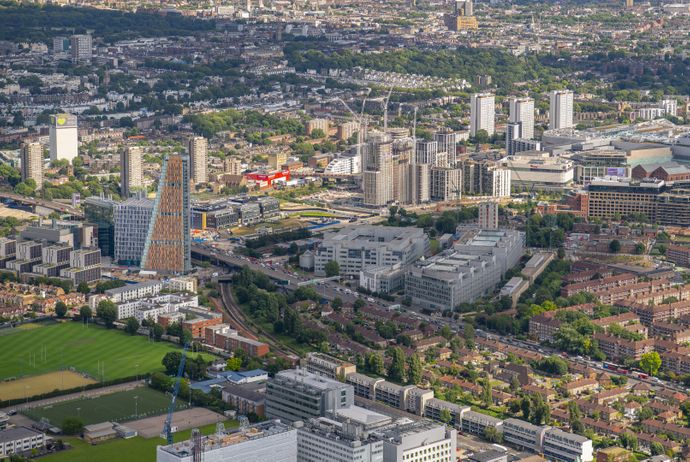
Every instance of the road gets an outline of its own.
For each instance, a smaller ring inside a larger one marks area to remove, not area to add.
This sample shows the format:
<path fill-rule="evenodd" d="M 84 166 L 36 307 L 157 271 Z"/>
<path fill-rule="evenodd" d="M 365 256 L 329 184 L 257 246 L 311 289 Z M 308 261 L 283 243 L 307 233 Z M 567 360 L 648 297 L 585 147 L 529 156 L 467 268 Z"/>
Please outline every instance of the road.
<path fill-rule="evenodd" d="M 296 290 L 301 284 L 316 278 L 296 274 L 277 265 L 271 265 L 257 261 L 253 261 L 247 257 L 235 255 L 234 254 L 197 245 L 192 245 L 192 252 L 198 255 L 202 255 L 206 257 L 233 269 L 240 269 L 245 266 L 255 271 L 261 272 L 277 282 L 284 281 L 288 282 L 284 287 L 290 290 Z M 345 303 L 354 303 L 358 298 L 362 298 L 374 300 L 372 303 L 381 307 L 386 307 L 392 303 L 384 300 L 362 295 L 333 281 L 323 281 L 312 285 L 323 298 L 331 300 L 339 296 Z M 225 279 L 221 277 L 218 282 L 223 282 Z"/>
<path fill-rule="evenodd" d="M 10 199 L 24 204 L 36 206 L 37 205 L 46 208 L 76 216 L 81 217 L 83 216 L 83 212 L 78 209 L 62 203 L 40 199 L 34 199 L 8 192 L 0 192 L 0 198 Z"/>

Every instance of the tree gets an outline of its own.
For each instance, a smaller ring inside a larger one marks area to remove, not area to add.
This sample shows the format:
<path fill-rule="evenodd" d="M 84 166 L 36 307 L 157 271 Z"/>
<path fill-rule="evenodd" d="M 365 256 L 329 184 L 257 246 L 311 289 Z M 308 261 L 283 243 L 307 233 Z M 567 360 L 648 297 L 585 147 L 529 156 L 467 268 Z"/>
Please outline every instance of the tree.
<path fill-rule="evenodd" d="M 485 144 L 489 142 L 489 135 L 486 129 L 481 129 L 476 132 L 474 139 L 475 143 L 480 144 Z"/>
<path fill-rule="evenodd" d="M 644 353 L 641 357 L 639 364 L 640 368 L 647 373 L 651 375 L 656 375 L 661 367 L 662 362 L 660 356 L 658 352 L 653 351 L 653 352 Z"/>
<path fill-rule="evenodd" d="M 68 311 L 68 307 L 67 306 L 64 302 L 60 301 L 56 303 L 55 310 L 56 316 L 59 318 L 63 318 L 67 312 Z"/>
<path fill-rule="evenodd" d="M 77 291 L 85 295 L 89 294 L 90 292 L 90 288 L 87 282 L 82 282 L 78 285 L 77 290 Z"/>
<path fill-rule="evenodd" d="M 463 327 L 463 335 L 465 342 L 466 347 L 469 349 L 474 349 L 475 344 L 474 340 L 475 336 L 475 332 L 474 328 L 471 324 L 465 323 Z"/>
<path fill-rule="evenodd" d="M 160 341 L 164 332 L 164 328 L 161 324 L 157 323 L 154 323 L 152 327 L 151 326 L 153 336 L 156 341 Z"/>
<path fill-rule="evenodd" d="M 665 451 L 664 446 L 660 443 L 655 441 L 650 444 L 650 451 L 652 455 L 665 455 Z"/>
<path fill-rule="evenodd" d="M 76 417 L 68 417 L 63 420 L 61 430 L 66 435 L 76 435 L 81 434 L 84 426 L 83 422 L 80 418 Z"/>
<path fill-rule="evenodd" d="M 484 434 L 484 439 L 492 443 L 502 443 L 503 439 L 502 433 L 498 432 L 495 427 L 489 425 L 485 427 Z"/>
<path fill-rule="evenodd" d="M 182 356 L 181 352 L 175 351 L 173 352 L 169 352 L 163 357 L 162 362 L 167 374 L 172 375 L 176 375 L 178 371 L 179 366 Z"/>
<path fill-rule="evenodd" d="M 390 352 L 392 358 L 391 363 L 389 367 L 387 377 L 393 381 L 401 383 L 405 381 L 405 357 L 404 353 L 400 347 L 394 347 Z"/>
<path fill-rule="evenodd" d="M 510 389 L 513 393 L 517 393 L 521 388 L 521 385 L 517 376 L 518 375 L 513 375 L 511 378 L 510 385 Z"/>
<path fill-rule="evenodd" d="M 331 305 L 331 307 L 336 311 L 340 311 L 342 307 L 343 303 L 342 299 L 340 297 L 336 297 L 332 300 Z"/>
<path fill-rule="evenodd" d="M 139 323 L 136 318 L 132 317 L 129 317 L 126 322 L 125 331 L 131 335 L 135 335 L 140 327 Z"/>
<path fill-rule="evenodd" d="M 482 386 L 482 393 L 481 395 L 483 404 L 487 407 L 489 407 L 493 404 L 492 393 L 492 387 L 491 383 L 490 378 L 486 378 Z"/>
<path fill-rule="evenodd" d="M 361 308 L 366 305 L 366 303 L 362 298 L 359 298 L 354 302 L 353 306 L 355 311 L 357 311 Z"/>
<path fill-rule="evenodd" d="M 371 352 L 367 357 L 366 362 L 367 370 L 373 374 L 380 376 L 384 376 L 385 372 L 383 359 L 380 354 Z"/>
<path fill-rule="evenodd" d="M 407 359 L 408 371 L 408 383 L 411 384 L 416 385 L 420 383 L 422 379 L 422 371 L 423 371 L 421 362 L 417 354 L 415 353 Z"/>
<path fill-rule="evenodd" d="M 242 365 L 242 360 L 241 358 L 233 357 L 234 358 L 229 358 L 226 362 L 226 369 L 230 371 L 239 371 Z"/>
<path fill-rule="evenodd" d="M 584 426 L 580 420 L 581 416 L 581 412 L 579 406 L 576 401 L 572 400 L 568 401 L 569 422 L 570 426 L 573 432 L 580 434 L 584 431 Z"/>
<path fill-rule="evenodd" d="M 440 411 L 439 417 L 440 421 L 444 423 L 444 424 L 448 424 L 452 421 L 452 416 L 449 410 L 445 408 Z"/>
<path fill-rule="evenodd" d="M 110 300 L 101 300 L 98 305 L 96 312 L 97 316 L 102 319 L 105 323 L 107 328 L 112 328 L 115 320 L 117 320 L 117 315 L 118 313 L 116 305 Z"/>
<path fill-rule="evenodd" d="M 609 245 L 609 251 L 612 253 L 618 253 L 621 249 L 621 244 L 619 240 L 615 239 L 611 241 Z"/>
<path fill-rule="evenodd" d="M 80 308 L 79 312 L 79 316 L 82 322 L 86 321 L 92 317 L 92 311 L 90 307 L 86 305 L 85 305 Z"/>
<path fill-rule="evenodd" d="M 340 273 L 340 269 L 339 265 L 337 261 L 332 260 L 327 263 L 326 262 L 325 269 L 326 275 L 327 277 L 331 277 L 338 276 Z"/>
<path fill-rule="evenodd" d="M 620 435 L 619 440 L 622 446 L 632 451 L 636 451 L 638 448 L 638 438 L 634 433 L 626 432 Z"/>

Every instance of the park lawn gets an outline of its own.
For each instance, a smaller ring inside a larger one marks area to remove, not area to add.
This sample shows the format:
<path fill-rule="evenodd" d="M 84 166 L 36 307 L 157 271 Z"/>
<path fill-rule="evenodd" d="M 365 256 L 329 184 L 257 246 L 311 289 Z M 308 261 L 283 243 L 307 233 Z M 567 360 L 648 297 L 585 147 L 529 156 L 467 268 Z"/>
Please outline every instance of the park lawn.
<path fill-rule="evenodd" d="M 119 439 L 104 442 L 97 445 L 91 445 L 78 438 L 65 438 L 64 441 L 72 445 L 73 449 L 64 451 L 41 458 L 40 461 L 53 462 L 119 462 L 126 460 L 134 462 L 155 460 L 157 445 L 165 445 L 165 440 L 159 437 L 147 439 L 140 437 L 136 437 L 127 440 Z M 186 430 L 174 434 L 174 441 L 179 442 L 190 438 L 191 430 Z M 216 424 L 200 427 L 202 434 L 207 435 L 215 432 Z M 234 427 L 238 424 L 232 420 L 225 423 L 226 428 Z"/>
<path fill-rule="evenodd" d="M 33 420 L 38 421 L 45 417 L 52 424 L 60 427 L 66 417 L 79 417 L 85 425 L 100 423 L 106 421 L 123 422 L 165 414 L 168 410 L 171 399 L 168 395 L 147 387 L 140 387 L 136 389 L 118 392 L 93 398 L 83 398 L 59 403 L 43 407 L 32 408 L 22 412 Z M 188 407 L 184 400 L 177 400 L 176 405 L 176 410 L 184 409 Z"/>
<path fill-rule="evenodd" d="M 78 322 L 53 324 L 30 330 L 17 330 L 11 334 L 0 336 L 0 378 L 33 376 L 53 371 L 72 368 L 76 371 L 87 374 L 97 380 L 110 380 L 144 374 L 164 370 L 161 361 L 166 353 L 180 350 L 179 346 L 166 342 L 150 342 L 145 336 L 130 336 L 122 331 L 110 330 L 91 324 L 87 326 Z M 212 355 L 206 355 L 207 359 L 211 359 Z"/>

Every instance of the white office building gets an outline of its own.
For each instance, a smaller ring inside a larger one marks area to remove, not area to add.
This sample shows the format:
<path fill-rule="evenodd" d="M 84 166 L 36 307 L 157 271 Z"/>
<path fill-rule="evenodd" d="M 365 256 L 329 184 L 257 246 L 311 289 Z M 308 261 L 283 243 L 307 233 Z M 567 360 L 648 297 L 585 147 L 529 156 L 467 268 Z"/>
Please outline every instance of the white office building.
<path fill-rule="evenodd" d="M 513 188 L 529 190 L 533 189 L 546 190 L 561 190 L 567 188 L 574 180 L 574 164 L 571 160 L 560 157 L 549 157 L 548 153 L 537 151 L 527 151 L 522 153 L 506 157 L 499 162 L 502 167 L 511 171 L 511 184 Z"/>
<path fill-rule="evenodd" d="M 457 430 L 429 421 L 422 420 L 405 424 L 400 423 L 382 432 L 383 440 L 383 462 L 452 462 L 456 461 L 457 437 Z"/>
<path fill-rule="evenodd" d="M 527 97 L 514 97 L 509 100 L 509 123 L 518 123 L 521 127 L 521 135 L 514 138 L 521 138 L 530 139 L 534 138 L 534 99 Z"/>
<path fill-rule="evenodd" d="M 371 267 L 392 266 L 397 264 L 406 265 L 411 264 L 427 253 L 429 248 L 428 237 L 421 228 L 398 228 L 367 225 L 347 227 L 335 232 L 327 233 L 315 253 L 315 274 L 319 276 L 325 275 L 325 267 L 328 262 L 335 261 L 340 265 L 340 275 L 359 277 L 360 271 Z"/>
<path fill-rule="evenodd" d="M 14 454 L 25 454 L 29 455 L 33 449 L 41 448 L 45 446 L 46 438 L 44 433 L 35 430 L 27 427 L 16 427 L 0 431 L 0 458 L 9 457 Z"/>
<path fill-rule="evenodd" d="M 136 197 L 133 197 L 116 205 L 114 212 L 114 259 L 123 264 L 127 264 L 137 266 L 140 264 L 144 251 L 151 219 L 153 212 L 154 201 L 148 199 Z"/>
<path fill-rule="evenodd" d="M 76 115 L 66 114 L 57 114 L 50 117 L 49 139 L 50 161 L 61 160 L 66 160 L 71 164 L 73 160 L 78 154 L 78 124 Z"/>
<path fill-rule="evenodd" d="M 265 411 L 267 417 L 291 423 L 325 416 L 340 409 L 347 408 L 354 405 L 354 390 L 352 386 L 320 375 L 310 373 L 302 369 L 281 370 L 267 384 Z"/>
<path fill-rule="evenodd" d="M 564 129 L 573 127 L 574 95 L 572 91 L 568 90 L 553 90 L 550 95 L 549 130 L 560 129 Z"/>
<path fill-rule="evenodd" d="M 471 111 L 470 122 L 470 136 L 476 136 L 477 132 L 484 129 L 490 137 L 495 133 L 495 98 L 493 94 L 485 93 L 480 93 L 471 95 L 470 107 Z"/>
<path fill-rule="evenodd" d="M 201 459 L 205 462 L 297 462 L 297 430 L 277 421 L 267 421 L 236 430 L 224 430 L 221 423 L 218 430 L 214 434 L 207 436 L 201 436 L 177 443 L 157 447 L 156 462 L 193 462 L 195 450 L 201 453 Z"/>
<path fill-rule="evenodd" d="M 492 292 L 500 281 L 505 272 L 516 265 L 524 253 L 525 236 L 523 232 L 508 230 L 473 230 L 465 233 L 454 247 L 423 261 L 419 261 L 408 270 L 405 280 L 405 292 L 416 306 L 437 310 L 451 310 L 461 303 L 473 301 Z"/>
<path fill-rule="evenodd" d="M 297 454 L 298 462 L 384 462 L 383 453 L 383 441 L 371 433 L 362 431 L 360 426 L 351 422 L 344 422 L 323 418 L 317 418 L 304 423 L 299 421 L 294 425 L 297 429 Z"/>

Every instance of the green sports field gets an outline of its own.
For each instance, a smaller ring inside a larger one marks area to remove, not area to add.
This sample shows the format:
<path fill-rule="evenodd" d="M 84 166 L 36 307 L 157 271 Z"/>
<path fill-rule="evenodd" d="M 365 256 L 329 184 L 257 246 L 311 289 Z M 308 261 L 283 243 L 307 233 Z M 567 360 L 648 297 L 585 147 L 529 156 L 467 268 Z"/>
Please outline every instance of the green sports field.
<path fill-rule="evenodd" d="M 79 417 L 87 425 L 108 421 L 121 422 L 159 415 L 166 413 L 171 399 L 167 394 L 145 387 L 141 387 L 132 390 L 124 391 L 92 398 L 77 399 L 43 407 L 29 409 L 21 412 L 37 422 L 42 418 L 47 418 L 53 425 L 60 426 L 66 417 Z M 187 407 L 185 401 L 177 401 L 175 409 L 180 410 Z"/>
<path fill-rule="evenodd" d="M 79 322 L 67 322 L 63 323 L 45 325 L 35 329 L 19 330 L 0 336 L 0 378 L 35 376 L 53 371 L 73 368 L 77 372 L 84 373 L 98 381 L 128 377 L 163 370 L 161 360 L 167 352 L 179 350 L 178 346 L 165 342 L 150 343 L 144 336 L 131 336 L 121 331 L 107 329 L 92 324 L 87 327 Z M 60 388 L 58 383 L 54 388 Z"/>

